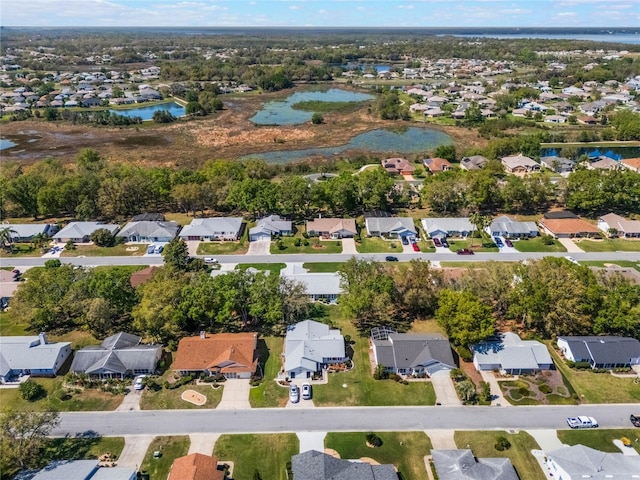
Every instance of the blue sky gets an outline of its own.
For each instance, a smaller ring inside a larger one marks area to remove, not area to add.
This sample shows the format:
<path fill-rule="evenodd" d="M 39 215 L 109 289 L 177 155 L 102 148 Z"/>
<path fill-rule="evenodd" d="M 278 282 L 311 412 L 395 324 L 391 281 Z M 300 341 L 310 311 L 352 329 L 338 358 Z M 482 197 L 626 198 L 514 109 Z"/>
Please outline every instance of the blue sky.
<path fill-rule="evenodd" d="M 4 26 L 261 26 L 288 26 L 437 27 L 468 26 L 485 27 L 576 27 L 586 26 L 609 27 L 640 27 L 640 1 L 636 0 L 187 0 L 183 1 L 169 0 L 0 0 L 0 24 Z"/>

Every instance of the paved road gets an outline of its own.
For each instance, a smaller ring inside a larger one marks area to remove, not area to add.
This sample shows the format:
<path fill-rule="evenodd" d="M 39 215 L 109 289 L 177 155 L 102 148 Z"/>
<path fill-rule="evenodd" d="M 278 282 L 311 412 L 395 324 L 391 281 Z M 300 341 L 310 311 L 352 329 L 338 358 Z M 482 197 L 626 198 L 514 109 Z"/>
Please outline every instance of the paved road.
<path fill-rule="evenodd" d="M 567 428 L 566 420 L 567 416 L 584 415 L 595 416 L 602 428 L 630 428 L 629 415 L 638 411 L 638 404 L 617 405 L 547 406 L 503 408 L 499 407 L 357 407 L 301 409 L 254 409 L 221 411 L 217 410 L 172 410 L 115 412 L 82 412 L 62 413 L 60 426 L 52 433 L 58 436 L 94 431 L 104 436 L 143 435 L 183 435 L 195 433 L 255 433 L 278 432 L 375 431 L 420 431 L 433 429 L 474 430 L 507 429 L 558 429 Z"/>
<path fill-rule="evenodd" d="M 473 256 L 461 256 L 451 253 L 429 253 L 393 254 L 401 261 L 409 261 L 417 258 L 434 261 L 464 262 L 501 261 L 517 262 L 529 259 L 538 259 L 549 256 L 564 257 L 568 253 L 554 253 L 537 252 L 533 253 L 480 253 Z M 283 255 L 221 255 L 215 256 L 220 263 L 272 263 L 337 262 L 345 262 L 353 255 L 345 254 L 285 254 Z M 129 257 L 70 257 L 60 258 L 62 262 L 82 266 L 119 265 L 161 265 L 163 261 L 162 257 Z M 583 253 L 572 253 L 572 257 L 579 261 L 605 261 L 624 260 L 640 262 L 640 252 L 587 252 Z M 22 266 L 27 267 L 44 265 L 46 258 L 34 257 L 22 257 L 13 259 L 4 258 L 0 260 L 0 265 L 11 266 Z M 372 259 L 384 262 L 386 254 L 359 254 L 358 258 Z"/>

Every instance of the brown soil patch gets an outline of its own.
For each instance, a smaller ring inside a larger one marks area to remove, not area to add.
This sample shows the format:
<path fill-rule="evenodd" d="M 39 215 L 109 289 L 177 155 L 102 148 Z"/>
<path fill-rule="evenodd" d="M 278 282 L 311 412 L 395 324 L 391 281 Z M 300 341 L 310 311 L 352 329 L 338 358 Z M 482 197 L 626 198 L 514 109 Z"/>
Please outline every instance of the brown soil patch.
<path fill-rule="evenodd" d="M 186 401 L 198 406 L 203 406 L 207 400 L 206 396 L 200 393 L 193 390 L 187 390 L 182 393 L 181 398 Z"/>
<path fill-rule="evenodd" d="M 359 460 L 364 463 L 366 463 L 372 465 L 380 465 L 380 463 L 373 459 L 369 457 L 361 457 Z"/>
<path fill-rule="evenodd" d="M 325 454 L 333 456 L 335 458 L 339 459 L 341 458 L 339 453 L 336 450 L 328 448 L 325 448 L 324 451 Z"/>

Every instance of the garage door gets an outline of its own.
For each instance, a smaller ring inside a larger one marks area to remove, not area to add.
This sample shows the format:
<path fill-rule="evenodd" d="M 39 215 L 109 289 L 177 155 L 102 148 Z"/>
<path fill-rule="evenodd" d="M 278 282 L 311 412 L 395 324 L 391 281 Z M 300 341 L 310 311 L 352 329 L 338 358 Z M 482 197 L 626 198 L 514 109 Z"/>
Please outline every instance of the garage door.
<path fill-rule="evenodd" d="M 259 233 L 255 234 L 250 235 L 250 241 L 259 241 L 270 240 L 271 236 L 267 233 Z"/>

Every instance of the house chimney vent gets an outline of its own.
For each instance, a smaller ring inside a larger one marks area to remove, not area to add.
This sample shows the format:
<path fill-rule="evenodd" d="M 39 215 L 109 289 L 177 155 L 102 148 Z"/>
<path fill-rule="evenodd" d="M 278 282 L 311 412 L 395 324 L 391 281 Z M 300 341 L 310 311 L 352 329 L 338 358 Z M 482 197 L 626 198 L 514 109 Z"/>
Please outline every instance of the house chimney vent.
<path fill-rule="evenodd" d="M 47 336 L 45 332 L 41 332 L 38 336 L 39 337 L 40 345 L 44 345 L 47 344 Z"/>
<path fill-rule="evenodd" d="M 200 337 L 201 339 L 205 339 L 206 337 L 206 331 L 202 330 L 201 332 L 200 330 Z"/>

